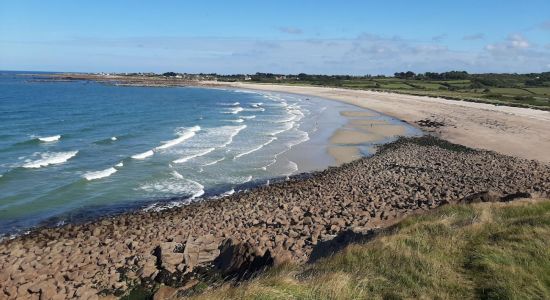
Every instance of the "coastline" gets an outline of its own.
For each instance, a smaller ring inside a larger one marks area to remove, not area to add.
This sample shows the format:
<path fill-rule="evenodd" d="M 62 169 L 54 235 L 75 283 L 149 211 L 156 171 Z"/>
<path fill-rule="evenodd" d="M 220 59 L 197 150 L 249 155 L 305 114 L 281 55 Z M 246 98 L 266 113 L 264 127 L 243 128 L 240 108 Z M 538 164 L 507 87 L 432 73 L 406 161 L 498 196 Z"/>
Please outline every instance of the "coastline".
<path fill-rule="evenodd" d="M 84 224 L 41 229 L 20 237 L 0 243 L 0 280 L 5 297 L 9 299 L 37 294 L 65 298 L 104 295 L 122 295 L 135 286 L 154 286 L 159 283 L 181 288 L 192 283 L 197 284 L 205 270 L 215 269 L 229 262 L 222 254 L 231 249 L 240 249 L 247 260 L 265 258 L 275 265 L 290 261 L 307 262 L 313 253 L 345 231 L 368 232 L 394 224 L 406 216 L 460 201 L 508 201 L 518 198 L 545 198 L 550 196 L 550 166 L 536 162 L 505 156 L 492 152 L 474 150 L 426 136 L 417 138 L 402 139 L 382 147 L 374 156 L 304 176 L 291 177 L 290 180 L 236 194 L 213 201 L 207 201 L 158 212 L 135 212 Z M 218 271 L 229 276 L 237 271 L 229 268 Z M 241 265 L 246 270 L 251 266 Z"/>
<path fill-rule="evenodd" d="M 317 171 L 351 161 L 365 155 L 371 155 L 374 151 L 374 145 L 388 142 L 397 137 L 397 133 L 401 134 L 413 128 L 392 118 L 358 108 L 354 106 L 329 99 L 310 97 L 306 99 L 300 95 L 284 93 L 270 93 L 258 92 L 260 96 L 281 97 L 290 97 L 303 102 L 312 102 L 304 106 L 307 108 L 314 105 L 328 109 L 320 116 L 305 118 L 306 122 L 299 125 L 311 125 L 315 122 L 315 132 L 310 134 L 307 141 L 291 146 L 288 150 L 277 155 L 277 164 L 273 167 L 278 168 L 288 162 L 297 163 L 297 171 L 292 174 Z M 164 197 L 158 196 L 151 198 L 136 198 L 135 204 L 123 202 L 108 204 L 103 207 L 98 206 L 82 207 L 69 214 L 54 216 L 26 227 L 20 226 L 18 230 L 3 231 L 2 239 L 9 238 L 11 234 L 24 234 L 37 228 L 61 226 L 65 224 L 77 224 L 100 219 L 103 213 L 107 216 L 113 216 L 130 211 L 145 209 L 164 209 L 185 204 L 192 201 L 219 197 L 237 191 L 242 191 L 275 181 L 291 174 L 289 170 L 289 174 L 283 173 L 281 177 L 275 176 L 256 177 L 250 183 L 237 186 L 225 185 L 204 189 L 204 194 L 196 199 L 190 200 L 186 197 L 176 195 Z M 400 132 L 378 132 L 377 129 L 387 127 L 400 127 Z M 347 139 L 331 141 L 331 136 L 336 132 Z M 364 128 L 366 123 L 371 124 L 377 123 L 375 127 Z M 214 87 L 214 89 L 227 89 L 222 87 Z M 11 228 L 9 224 L 4 229 Z M 244 90 L 231 88 L 230 90 Z M 360 139 L 366 136 L 370 138 Z M 359 121 L 363 123 L 354 124 Z M 126 162 L 125 166 L 130 164 Z"/>
<path fill-rule="evenodd" d="M 414 138 L 403 138 L 384 146 L 374 155 L 320 171 L 293 176 L 288 180 L 238 193 L 211 201 L 200 202 L 161 211 L 136 211 L 81 224 L 70 224 L 55 228 L 38 228 L 29 234 L 0 242 L 0 294 L 9 299 L 38 296 L 66 298 L 113 299 L 135 287 L 154 288 L 160 283 L 184 290 L 200 283 L 206 273 L 213 271 L 228 277 L 253 271 L 252 266 L 241 262 L 236 269 L 222 266 L 240 257 L 226 258 L 228 249 L 239 252 L 247 261 L 267 261 L 263 266 L 276 265 L 291 261 L 301 263 L 310 261 L 313 253 L 334 242 L 345 232 L 366 233 L 390 226 L 407 216 L 436 208 L 444 204 L 468 201 L 508 201 L 518 198 L 550 198 L 550 159 L 538 151 L 528 151 L 521 156 L 531 161 L 499 154 L 494 152 L 510 153 L 539 144 L 546 145 L 544 139 L 520 147 L 507 145 L 508 141 L 498 135 L 504 133 L 509 138 L 518 135 L 524 140 L 533 132 L 544 137 L 538 126 L 531 125 L 531 121 L 545 122 L 546 115 L 499 107 L 479 107 L 445 102 L 422 108 L 426 103 L 421 99 L 405 99 L 396 106 L 396 101 L 370 97 L 371 93 L 349 94 L 347 90 L 332 91 L 333 98 L 326 95 L 333 89 L 317 88 L 312 95 L 298 88 L 298 93 L 288 87 L 238 84 L 227 87 L 243 89 L 262 89 L 269 91 L 316 96 L 330 100 L 335 100 L 392 115 L 410 124 L 452 141 L 462 139 L 478 148 L 487 148 L 496 152 L 474 150 L 429 136 Z M 401 131 L 395 128 L 371 119 L 366 115 L 344 112 L 352 129 L 378 130 L 378 134 L 398 135 Z M 347 144 L 369 141 L 372 137 L 350 132 L 345 127 L 331 136 L 335 149 L 346 156 L 357 155 L 356 148 Z M 486 134 L 486 142 L 480 143 L 478 135 L 469 134 L 474 127 Z M 533 119 L 517 120 L 529 116 Z M 447 114 L 455 119 L 446 119 Z M 453 123 L 463 121 L 465 125 Z"/>
<path fill-rule="evenodd" d="M 398 119 L 429 133 L 451 142 L 474 148 L 495 151 L 503 154 L 550 163 L 550 156 L 545 149 L 550 149 L 550 132 L 546 129 L 550 127 L 550 111 L 456 100 L 377 91 L 336 88 L 317 86 L 307 86 L 208 81 L 137 78 L 125 76 L 104 76 L 89 74 L 53 74 L 49 76 L 39 75 L 53 81 L 60 80 L 91 80 L 109 84 L 132 86 L 151 86 L 155 87 L 172 86 L 194 86 L 216 88 L 231 88 L 286 93 L 323 98 L 342 102 L 364 108 Z"/>
<path fill-rule="evenodd" d="M 201 84 L 209 86 L 223 86 L 255 90 L 283 92 L 321 97 L 351 104 L 397 118 L 448 141 L 474 148 L 495 151 L 504 154 L 529 159 L 533 159 L 548 163 L 550 159 L 547 149 L 550 149 L 550 112 L 532 109 L 488 104 L 419 96 L 361 90 L 307 86 L 296 86 L 265 84 L 218 82 L 202 82 Z"/>

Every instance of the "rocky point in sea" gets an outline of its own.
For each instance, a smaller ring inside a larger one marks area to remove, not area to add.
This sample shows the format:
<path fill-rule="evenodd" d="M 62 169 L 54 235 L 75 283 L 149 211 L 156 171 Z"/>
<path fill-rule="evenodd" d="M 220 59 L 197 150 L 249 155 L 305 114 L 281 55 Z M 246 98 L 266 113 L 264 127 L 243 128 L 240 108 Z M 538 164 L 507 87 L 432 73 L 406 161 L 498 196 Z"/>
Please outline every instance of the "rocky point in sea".
<path fill-rule="evenodd" d="M 494 152 L 473 150 L 428 136 L 418 138 L 404 138 L 381 147 L 376 155 L 312 174 L 293 177 L 286 181 L 221 198 L 162 211 L 134 212 L 78 225 L 70 224 L 57 228 L 43 228 L 0 244 L 0 298 L 11 299 L 107 299 L 122 295 L 136 287 L 152 291 L 162 282 L 164 287 L 157 291 L 159 297 L 182 295 L 196 284 L 209 278 L 243 279 L 267 267 L 287 262 L 304 263 L 329 254 L 351 240 L 350 236 L 367 234 L 395 223 L 407 215 L 418 213 L 449 203 L 487 201 L 510 201 L 516 198 L 550 197 L 550 166 L 542 163 L 501 155 Z"/>

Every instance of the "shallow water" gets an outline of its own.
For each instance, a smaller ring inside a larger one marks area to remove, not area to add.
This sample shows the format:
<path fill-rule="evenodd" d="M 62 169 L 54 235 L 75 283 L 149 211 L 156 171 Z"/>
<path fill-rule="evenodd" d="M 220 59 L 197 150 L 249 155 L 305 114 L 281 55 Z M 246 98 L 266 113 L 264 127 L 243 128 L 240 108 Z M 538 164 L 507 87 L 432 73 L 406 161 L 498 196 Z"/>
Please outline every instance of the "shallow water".
<path fill-rule="evenodd" d="M 293 95 L 232 90 L 179 87 L 164 88 L 111 86 L 88 81 L 66 82 L 39 82 L 28 76 L 18 76 L 14 73 L 1 73 L 0 81 L 0 233 L 14 232 L 43 224 L 52 224 L 136 208 L 151 207 L 154 203 L 176 205 L 204 197 L 231 193 L 243 184 L 264 182 L 270 178 L 287 176 L 300 172 L 322 169 L 335 163 L 324 147 L 335 129 L 345 124 L 347 120 L 339 115 L 340 110 L 357 110 L 352 106 L 327 100 Z"/>

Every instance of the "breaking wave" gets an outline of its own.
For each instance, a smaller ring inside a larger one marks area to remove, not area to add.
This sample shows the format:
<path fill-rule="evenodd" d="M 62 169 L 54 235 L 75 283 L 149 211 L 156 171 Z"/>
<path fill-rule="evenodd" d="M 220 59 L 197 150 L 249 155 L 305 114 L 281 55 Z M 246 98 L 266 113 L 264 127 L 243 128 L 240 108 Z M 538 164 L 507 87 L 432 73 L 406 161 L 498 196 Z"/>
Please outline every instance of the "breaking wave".
<path fill-rule="evenodd" d="M 61 164 L 67 161 L 73 157 L 77 155 L 78 151 L 69 151 L 65 152 L 52 152 L 40 153 L 41 158 L 37 160 L 32 161 L 28 161 L 21 167 L 26 168 L 38 168 L 45 167 L 50 165 L 54 165 Z"/>
<path fill-rule="evenodd" d="M 109 168 L 104 170 L 98 171 L 88 172 L 83 175 L 84 178 L 89 181 L 98 179 L 108 177 L 113 174 L 117 172 L 117 169 L 113 168 L 115 167 L 111 167 Z"/>

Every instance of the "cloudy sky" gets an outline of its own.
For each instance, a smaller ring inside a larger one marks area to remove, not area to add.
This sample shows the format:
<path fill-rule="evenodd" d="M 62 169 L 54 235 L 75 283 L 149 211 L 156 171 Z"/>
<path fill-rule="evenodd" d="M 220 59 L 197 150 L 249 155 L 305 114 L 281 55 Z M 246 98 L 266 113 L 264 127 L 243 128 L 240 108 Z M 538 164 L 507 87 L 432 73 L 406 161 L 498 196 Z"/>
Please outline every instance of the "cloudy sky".
<path fill-rule="evenodd" d="M 550 0 L 514 1 L 510 0 L 416 1 L 356 1 L 200 1 L 146 1 L 54 1 L 20 1 L 0 1 L 0 70 L 26 70 L 104 72 L 157 72 L 172 71 L 181 72 L 252 73 L 256 72 L 346 74 L 391 74 L 397 71 L 411 70 L 416 72 L 458 70 L 473 72 L 533 72 L 550 71 Z"/>

